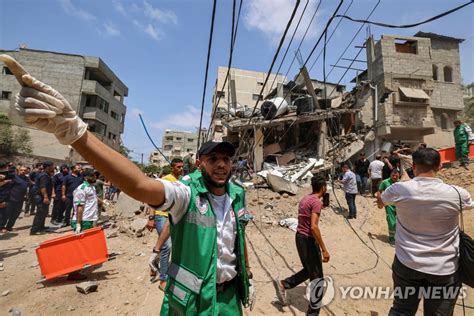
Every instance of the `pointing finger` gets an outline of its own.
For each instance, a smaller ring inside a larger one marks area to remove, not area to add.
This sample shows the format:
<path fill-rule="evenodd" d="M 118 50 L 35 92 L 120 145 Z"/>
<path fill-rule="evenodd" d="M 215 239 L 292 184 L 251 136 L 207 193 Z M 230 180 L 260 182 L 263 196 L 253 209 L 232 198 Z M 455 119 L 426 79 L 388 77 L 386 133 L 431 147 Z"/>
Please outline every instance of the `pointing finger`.
<path fill-rule="evenodd" d="M 27 72 L 20 63 L 18 63 L 15 59 L 10 56 L 5 54 L 1 54 L 0 57 L 0 61 L 3 62 L 14 75 L 16 78 L 19 84 L 23 86 L 25 85 L 22 79 L 23 75 L 29 74 Z"/>
<path fill-rule="evenodd" d="M 58 109 L 58 110 L 62 110 L 64 108 L 64 104 L 56 98 L 50 95 L 29 87 L 23 87 L 20 92 L 20 96 L 25 97 L 25 98 L 30 97 L 49 104 Z"/>
<path fill-rule="evenodd" d="M 35 89 L 59 99 L 63 99 L 61 95 L 54 89 L 48 85 L 40 81 L 33 77 L 29 74 L 26 74 L 22 76 L 22 80 L 26 86 L 28 86 Z"/>

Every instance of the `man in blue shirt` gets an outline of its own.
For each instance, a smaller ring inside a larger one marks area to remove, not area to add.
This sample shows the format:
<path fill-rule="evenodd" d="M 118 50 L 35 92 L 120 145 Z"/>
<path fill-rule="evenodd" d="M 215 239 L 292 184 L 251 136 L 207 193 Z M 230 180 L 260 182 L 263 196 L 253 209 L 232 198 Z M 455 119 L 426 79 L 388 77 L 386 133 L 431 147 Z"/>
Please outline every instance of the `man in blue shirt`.
<path fill-rule="evenodd" d="M 61 192 L 61 199 L 65 205 L 65 210 L 63 219 L 61 227 L 65 227 L 70 225 L 71 212 L 73 205 L 73 192 L 78 186 L 82 184 L 83 180 L 81 176 L 81 172 L 82 170 L 81 166 L 76 164 L 72 167 L 71 174 L 66 175 L 63 179 L 62 183 Z"/>
<path fill-rule="evenodd" d="M 349 213 L 347 219 L 355 219 L 357 216 L 357 211 L 355 201 L 356 196 L 358 191 L 357 186 L 356 175 L 352 172 L 347 164 L 343 164 L 343 170 L 344 174 L 342 178 L 343 189 L 345 193 L 345 195 L 349 210 Z"/>
<path fill-rule="evenodd" d="M 17 175 L 15 166 L 10 171 L 11 178 L 10 189 L 10 194 L 8 200 L 6 212 L 6 217 L 2 218 L 2 222 L 0 224 L 0 228 L 2 233 L 6 233 L 11 231 L 14 225 L 20 214 L 27 190 L 29 180 L 27 176 L 27 169 L 25 166 L 21 166 Z"/>
<path fill-rule="evenodd" d="M 51 224 L 56 225 L 60 225 L 63 219 L 62 217 L 64 213 L 65 209 L 65 204 L 61 198 L 62 196 L 62 190 L 63 178 L 69 174 L 69 167 L 66 165 L 62 165 L 60 168 L 60 172 L 54 175 L 53 177 L 54 195 L 54 199 L 52 212 L 51 219 Z"/>
<path fill-rule="evenodd" d="M 54 173 L 55 164 L 51 161 L 44 161 L 43 164 L 43 172 L 37 175 L 35 182 L 35 185 L 38 189 L 35 198 L 37 209 L 30 232 L 30 235 L 35 235 L 45 233 L 48 227 L 45 226 L 45 220 L 49 210 L 50 201 L 52 196 L 53 188 L 51 176 L 52 177 Z"/>

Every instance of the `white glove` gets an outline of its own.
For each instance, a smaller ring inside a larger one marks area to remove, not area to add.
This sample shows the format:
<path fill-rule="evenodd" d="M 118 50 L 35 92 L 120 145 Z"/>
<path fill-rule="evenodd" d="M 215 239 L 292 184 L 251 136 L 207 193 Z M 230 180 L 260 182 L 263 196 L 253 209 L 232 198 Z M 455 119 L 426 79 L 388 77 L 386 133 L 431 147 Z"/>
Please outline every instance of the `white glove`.
<path fill-rule="evenodd" d="M 68 145 L 73 143 L 81 137 L 87 130 L 87 126 L 76 114 L 67 100 L 58 92 L 54 89 L 29 75 L 17 61 L 7 55 L 0 55 L 0 61 L 3 61 L 16 77 L 19 83 L 23 86 L 16 98 L 15 105 L 15 109 L 28 125 L 32 126 L 47 132 L 53 133 L 61 144 Z"/>
<path fill-rule="evenodd" d="M 74 233 L 77 235 L 81 233 L 81 225 L 80 223 L 76 223 L 76 227 Z"/>
<path fill-rule="evenodd" d="M 153 252 L 149 259 L 148 263 L 150 268 L 153 272 L 157 272 L 158 271 L 158 267 L 157 262 L 159 259 L 159 253 L 157 253 Z"/>

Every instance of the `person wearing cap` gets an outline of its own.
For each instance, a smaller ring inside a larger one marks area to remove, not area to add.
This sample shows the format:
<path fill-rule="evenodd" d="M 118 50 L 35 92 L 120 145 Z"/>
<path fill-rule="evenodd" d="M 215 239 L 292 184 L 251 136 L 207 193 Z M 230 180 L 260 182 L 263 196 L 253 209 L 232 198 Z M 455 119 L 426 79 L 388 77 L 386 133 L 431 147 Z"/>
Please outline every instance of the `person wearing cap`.
<path fill-rule="evenodd" d="M 62 186 L 63 180 L 69 173 L 69 167 L 66 165 L 61 165 L 60 172 L 56 173 L 53 177 L 53 183 L 54 189 L 53 200 L 54 198 L 51 219 L 51 224 L 56 225 L 61 225 L 61 224 L 65 210 L 65 204 L 61 197 L 62 197 Z"/>
<path fill-rule="evenodd" d="M 95 227 L 96 223 L 99 218 L 98 200 L 96 190 L 94 185 L 97 179 L 96 174 L 93 169 L 87 168 L 83 173 L 83 181 L 73 192 L 73 207 L 74 213 L 71 222 L 71 226 L 76 234 L 88 229 Z"/>
<path fill-rule="evenodd" d="M 27 125 L 54 134 L 59 143 L 70 146 L 128 195 L 153 207 L 169 210 L 173 248 L 168 274 L 168 279 L 161 315 L 220 315 L 242 315 L 242 305 L 247 306 L 249 302 L 249 272 L 245 239 L 245 220 L 249 218 L 245 208 L 245 190 L 230 181 L 232 160 L 235 150 L 231 143 L 208 141 L 201 146 L 199 153 L 201 176 L 192 177 L 188 184 L 150 179 L 131 161 L 102 142 L 87 130 L 87 125 L 77 115 L 67 100 L 57 91 L 33 77 L 18 63 L 8 55 L 0 55 L 0 59 L 11 69 L 21 86 L 12 110 L 22 117 Z"/>
<path fill-rule="evenodd" d="M 453 132 L 454 136 L 456 157 L 460 162 L 461 166 L 466 166 L 469 161 L 469 136 L 465 126 L 461 120 L 454 121 L 455 128 Z"/>
<path fill-rule="evenodd" d="M 30 235 L 35 235 L 44 233 L 48 227 L 45 226 L 45 222 L 49 209 L 50 202 L 52 197 L 53 187 L 52 177 L 54 173 L 55 165 L 52 161 L 44 161 L 42 164 L 43 168 L 42 172 L 36 176 L 35 181 L 35 185 L 37 189 L 35 199 L 37 209 L 30 232 Z"/>

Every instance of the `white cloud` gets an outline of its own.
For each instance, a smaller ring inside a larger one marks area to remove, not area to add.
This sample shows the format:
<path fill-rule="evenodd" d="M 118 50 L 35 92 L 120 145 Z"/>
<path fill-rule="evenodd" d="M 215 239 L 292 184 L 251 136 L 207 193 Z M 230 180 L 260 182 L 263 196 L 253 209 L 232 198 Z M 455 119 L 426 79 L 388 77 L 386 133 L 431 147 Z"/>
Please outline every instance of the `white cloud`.
<path fill-rule="evenodd" d="M 138 115 L 143 115 L 143 111 L 141 109 L 135 108 L 131 108 L 131 113 L 130 113 L 132 117 L 137 118 L 140 116 Z"/>
<path fill-rule="evenodd" d="M 122 15 L 125 16 L 127 16 L 127 13 L 122 3 L 118 0 L 115 0 L 113 1 L 114 9 Z"/>
<path fill-rule="evenodd" d="M 64 11 L 68 14 L 76 17 L 82 20 L 89 22 L 95 21 L 97 19 L 96 16 L 82 9 L 75 6 L 74 5 L 71 0 L 59 0 L 59 2 Z"/>
<path fill-rule="evenodd" d="M 179 128 L 192 131 L 199 127 L 200 115 L 200 108 L 191 105 L 187 105 L 185 111 L 181 111 L 178 113 L 174 113 L 169 115 L 163 119 L 157 122 L 150 123 L 150 126 L 157 129 L 175 128 Z M 202 126 L 207 128 L 209 124 L 209 119 L 211 115 L 209 112 L 203 112 L 203 121 Z"/>
<path fill-rule="evenodd" d="M 246 8 L 246 12 L 244 18 L 245 24 L 248 29 L 254 29 L 264 33 L 271 41 L 275 43 L 279 41 L 284 31 L 294 9 L 295 0 L 249 0 Z M 302 38 L 309 24 L 318 4 L 318 1 L 310 1 L 294 38 L 300 39 Z M 287 38 L 290 38 L 294 31 L 306 3 L 301 2 L 299 6 L 288 33 Z M 306 39 L 314 38 L 318 31 L 318 20 L 321 11 L 319 11 L 306 35 Z"/>
<path fill-rule="evenodd" d="M 112 36 L 119 36 L 121 35 L 120 31 L 115 25 L 110 22 L 107 22 L 103 24 L 104 29 L 106 34 Z"/>
<path fill-rule="evenodd" d="M 163 10 L 156 7 L 154 7 L 149 3 L 146 1 L 144 1 L 144 5 L 143 10 L 145 14 L 146 15 L 152 19 L 158 22 L 166 24 L 170 23 L 177 24 L 178 20 L 177 16 L 176 15 L 173 11 L 167 10 Z"/>
<path fill-rule="evenodd" d="M 144 28 L 144 32 L 146 33 L 155 40 L 157 40 L 157 41 L 163 38 L 164 35 L 163 34 L 160 30 L 154 27 L 153 25 L 149 24 Z"/>

